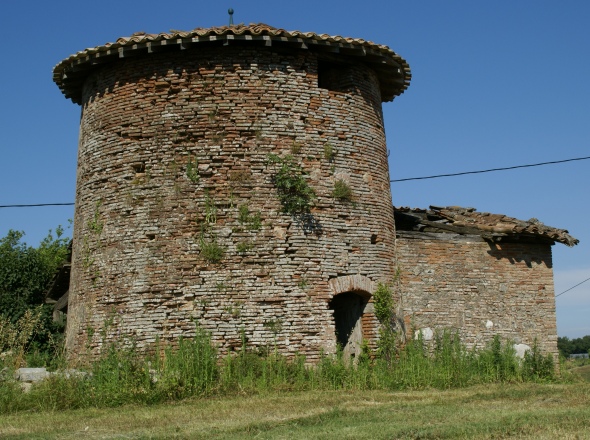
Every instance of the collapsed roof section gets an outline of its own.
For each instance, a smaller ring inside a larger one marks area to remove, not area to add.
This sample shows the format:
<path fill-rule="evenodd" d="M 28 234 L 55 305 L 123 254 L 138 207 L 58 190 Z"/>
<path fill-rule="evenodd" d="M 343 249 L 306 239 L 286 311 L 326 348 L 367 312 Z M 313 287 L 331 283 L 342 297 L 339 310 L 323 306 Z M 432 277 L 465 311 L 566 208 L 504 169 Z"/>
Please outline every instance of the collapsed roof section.
<path fill-rule="evenodd" d="M 571 247 L 579 243 L 579 240 L 571 236 L 567 230 L 547 226 L 535 218 L 525 221 L 514 218 L 501 214 L 494 214 L 483 212 L 477 212 L 475 208 L 464 208 L 455 206 L 445 207 L 430 206 L 429 209 L 423 209 L 403 207 L 394 208 L 396 228 L 401 231 L 410 231 L 452 233 L 466 235 L 479 235 L 483 238 L 491 241 L 512 240 L 525 240 L 538 241 L 550 243 L 559 242 Z"/>
<path fill-rule="evenodd" d="M 86 77 L 95 69 L 106 63 L 114 62 L 123 58 L 149 55 L 157 52 L 191 49 L 213 45 L 221 47 L 237 44 L 247 44 L 296 50 L 311 50 L 321 53 L 331 54 L 352 61 L 365 63 L 375 70 L 380 82 L 382 101 L 386 102 L 403 93 L 409 85 L 411 78 L 410 67 L 404 59 L 388 47 L 364 40 L 309 32 L 288 31 L 260 23 L 259 24 L 239 25 L 205 28 L 197 28 L 191 31 L 182 31 L 172 30 L 168 33 L 150 34 L 143 32 L 136 33 L 129 37 L 123 37 L 114 42 L 80 51 L 57 64 L 53 71 L 53 79 L 65 95 L 75 103 L 81 104 L 82 88 Z"/>

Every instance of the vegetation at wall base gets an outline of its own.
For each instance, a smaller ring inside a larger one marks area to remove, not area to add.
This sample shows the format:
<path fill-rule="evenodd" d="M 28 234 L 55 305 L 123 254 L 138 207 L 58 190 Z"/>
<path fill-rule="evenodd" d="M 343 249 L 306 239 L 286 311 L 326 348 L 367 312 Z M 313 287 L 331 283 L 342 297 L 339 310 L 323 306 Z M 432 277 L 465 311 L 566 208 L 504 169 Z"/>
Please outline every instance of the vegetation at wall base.
<path fill-rule="evenodd" d="M 68 239 L 62 238 L 62 229 L 57 229 L 57 237 L 50 234 L 36 250 L 21 243 L 22 233 L 11 231 L 0 243 L 0 297 L 3 307 L 0 314 L 0 413 L 40 410 L 47 411 L 94 407 L 114 407 L 127 404 L 151 404 L 211 396 L 251 395 L 292 391 L 365 390 L 414 390 L 431 388 L 444 389 L 494 383 L 550 382 L 556 379 L 552 358 L 541 354 L 535 344 L 522 360 L 516 359 L 512 344 L 497 337 L 483 350 L 467 350 L 453 332 L 440 332 L 432 342 L 420 338 L 401 344 L 396 326 L 391 286 L 379 284 L 374 295 L 375 313 L 381 324 L 382 330 L 377 352 L 371 353 L 366 345 L 354 365 L 345 359 L 342 352 L 324 356 L 312 365 L 302 356 L 287 358 L 278 354 L 276 333 L 280 331 L 280 326 L 273 325 L 275 337 L 268 346 L 255 350 L 247 348 L 245 338 L 240 350 L 221 358 L 206 332 L 197 326 L 194 338 L 179 339 L 175 346 L 158 346 L 152 356 L 142 356 L 130 337 L 116 341 L 103 341 L 101 356 L 84 371 L 76 373 L 68 372 L 62 354 L 59 332 L 48 331 L 51 314 L 50 306 L 40 305 L 48 281 L 67 254 Z M 35 385 L 25 394 L 13 379 L 14 369 L 24 366 L 42 366 L 61 371 Z M 223 248 L 211 249 L 210 263 L 223 257 Z M 214 241 L 206 242 L 201 235 L 201 253 Z M 246 208 L 241 215 L 250 222 L 251 213 Z M 14 269 L 15 264 L 27 269 L 24 274 Z M 18 291 L 20 302 L 9 299 Z M 302 280 L 301 289 L 305 288 L 306 281 Z"/>
<path fill-rule="evenodd" d="M 374 301 L 375 315 L 380 324 L 378 347 L 378 356 L 385 361 L 390 363 L 394 360 L 398 350 L 398 336 L 396 330 L 396 324 L 394 312 L 394 302 L 392 289 L 387 284 L 379 283 L 373 297 Z"/>
<path fill-rule="evenodd" d="M 531 355 L 520 361 L 516 358 L 511 344 L 496 338 L 491 345 L 482 351 L 467 350 L 451 332 L 442 332 L 430 347 L 421 339 L 410 341 L 398 351 L 396 359 L 372 358 L 367 354 L 358 358 L 356 365 L 352 365 L 340 352 L 334 356 L 324 355 L 316 365 L 309 365 L 303 356 L 297 356 L 292 359 L 279 355 L 272 345 L 265 350 L 253 351 L 244 346 L 237 352 L 220 359 L 206 332 L 197 327 L 195 338 L 179 339 L 177 347 L 159 347 L 153 356 L 143 357 L 130 340 L 103 345 L 103 355 L 89 367 L 87 374 L 56 374 L 32 387 L 31 391 L 24 393 L 5 370 L 4 378 L 0 380 L 0 414 L 29 410 L 60 410 L 89 407 L 110 407 L 128 404 L 153 404 L 193 397 L 244 395 L 292 391 L 343 390 L 412 390 L 432 388 L 445 389 L 488 383 L 546 382 L 555 380 L 552 358 L 541 355 L 534 346 Z"/>

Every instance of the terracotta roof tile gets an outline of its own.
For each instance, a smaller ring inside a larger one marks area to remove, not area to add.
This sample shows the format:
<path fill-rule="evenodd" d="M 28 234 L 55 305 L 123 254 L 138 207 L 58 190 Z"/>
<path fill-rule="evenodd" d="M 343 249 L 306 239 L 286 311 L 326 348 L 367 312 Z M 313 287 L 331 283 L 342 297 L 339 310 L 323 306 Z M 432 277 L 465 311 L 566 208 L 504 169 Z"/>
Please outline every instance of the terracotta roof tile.
<path fill-rule="evenodd" d="M 53 79 L 65 95 L 78 104 L 81 100 L 81 89 L 83 80 L 97 63 L 114 61 L 130 52 L 143 52 L 147 54 L 163 46 L 183 48 L 190 45 L 222 40 L 269 41 L 273 44 L 297 44 L 302 48 L 312 47 L 316 50 L 320 50 L 324 47 L 330 47 L 339 51 L 343 56 L 362 57 L 362 61 L 372 65 L 377 73 L 381 83 L 383 101 L 389 101 L 404 92 L 409 85 L 411 78 L 410 68 L 407 62 L 388 47 L 365 40 L 310 32 L 288 31 L 261 24 L 240 25 L 205 28 L 197 28 L 190 31 L 181 31 L 173 30 L 168 33 L 150 34 L 143 32 L 138 32 L 128 37 L 121 37 L 114 42 L 77 52 L 56 65 L 53 71 Z"/>
<path fill-rule="evenodd" d="M 483 234 L 522 235 L 534 236 L 549 241 L 559 242 L 571 246 L 578 244 L 579 240 L 571 236 L 567 230 L 547 226 L 535 218 L 524 221 L 501 214 L 493 214 L 485 212 L 478 212 L 473 208 L 464 208 L 456 206 L 444 207 L 430 206 L 430 209 L 416 209 L 404 207 L 394 208 L 398 212 L 412 215 L 418 220 L 423 219 L 431 223 L 436 222 L 440 224 L 455 227 L 459 231 L 463 228 L 467 231 L 479 231 Z"/>

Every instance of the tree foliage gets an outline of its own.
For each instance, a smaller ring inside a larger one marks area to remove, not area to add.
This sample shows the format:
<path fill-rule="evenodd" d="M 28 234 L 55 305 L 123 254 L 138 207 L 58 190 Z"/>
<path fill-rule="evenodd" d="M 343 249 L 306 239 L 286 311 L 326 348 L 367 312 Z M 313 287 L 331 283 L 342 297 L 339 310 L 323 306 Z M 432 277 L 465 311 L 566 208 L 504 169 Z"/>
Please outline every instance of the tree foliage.
<path fill-rule="evenodd" d="M 54 333 L 60 330 L 56 324 L 52 322 L 51 306 L 45 304 L 45 293 L 49 287 L 49 283 L 56 270 L 64 261 L 68 252 L 69 238 L 63 236 L 63 228 L 57 227 L 54 234 L 51 230 L 37 248 L 29 246 L 23 241 L 24 233 L 20 231 L 9 230 L 6 236 L 0 239 L 0 316 L 15 325 L 28 311 L 41 307 L 42 325 L 42 331 L 37 332 L 36 341 L 39 346 L 43 346 L 49 338 L 50 333 Z"/>
<path fill-rule="evenodd" d="M 587 335 L 580 338 L 569 339 L 568 337 L 558 337 L 558 348 L 561 355 L 567 357 L 571 354 L 586 353 L 590 353 L 590 335 Z"/>

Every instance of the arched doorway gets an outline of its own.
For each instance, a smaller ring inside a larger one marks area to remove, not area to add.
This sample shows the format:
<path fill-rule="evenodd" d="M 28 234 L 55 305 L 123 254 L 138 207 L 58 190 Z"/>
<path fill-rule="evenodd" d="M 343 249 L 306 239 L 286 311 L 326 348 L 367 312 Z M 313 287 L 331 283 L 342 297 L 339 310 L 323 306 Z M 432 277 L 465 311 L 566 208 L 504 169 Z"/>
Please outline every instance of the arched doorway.
<path fill-rule="evenodd" d="M 351 292 L 344 292 L 333 297 L 330 303 L 330 307 L 333 311 L 334 322 L 336 329 L 336 336 L 337 342 L 342 349 L 344 358 L 353 360 L 359 356 L 361 352 L 363 337 L 362 318 L 368 298 L 361 293 Z"/>

